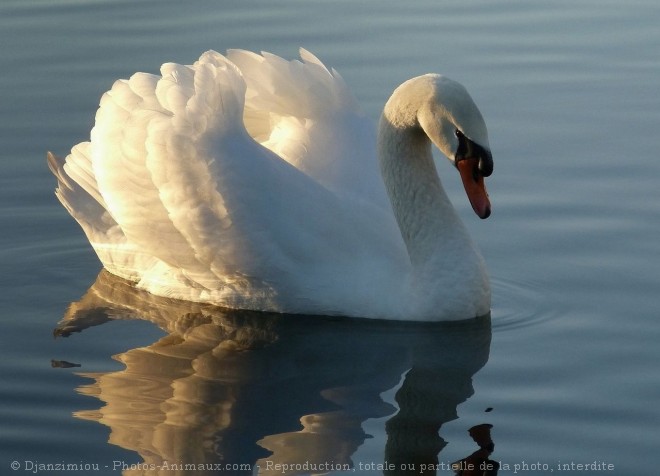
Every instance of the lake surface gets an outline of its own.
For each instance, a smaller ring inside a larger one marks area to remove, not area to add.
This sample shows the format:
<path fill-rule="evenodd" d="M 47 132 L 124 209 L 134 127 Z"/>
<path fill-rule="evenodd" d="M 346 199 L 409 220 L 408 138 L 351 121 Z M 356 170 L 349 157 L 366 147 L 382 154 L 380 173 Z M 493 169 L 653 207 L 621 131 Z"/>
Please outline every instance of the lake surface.
<path fill-rule="evenodd" d="M 4 0 L 0 5 L 0 260 L 2 295 L 2 357 L 0 364 L 0 473 L 5 474 L 218 474 L 216 463 L 228 474 L 352 474 L 452 474 L 449 465 L 495 443 L 490 459 L 500 463 L 500 474 L 650 474 L 657 469 L 659 372 L 660 151 L 660 5 L 655 1 L 460 2 L 324 1 L 233 2 Z M 191 63 L 208 49 L 242 48 L 293 57 L 302 45 L 340 72 L 374 122 L 391 90 L 405 79 L 426 72 L 442 72 L 466 85 L 487 120 L 496 169 L 488 183 L 494 214 L 484 222 L 473 216 L 453 169 L 442 158 L 438 166 L 445 185 L 487 261 L 494 292 L 491 319 L 434 326 L 232 313 L 153 298 L 103 273 L 82 232 L 53 196 L 55 181 L 45 165 L 46 150 L 66 155 L 71 146 L 88 138 L 100 96 L 116 80 L 137 71 L 156 72 L 163 61 Z M 72 465 L 68 473 L 39 464 Z M 181 470 L 179 464 L 207 465 Z"/>

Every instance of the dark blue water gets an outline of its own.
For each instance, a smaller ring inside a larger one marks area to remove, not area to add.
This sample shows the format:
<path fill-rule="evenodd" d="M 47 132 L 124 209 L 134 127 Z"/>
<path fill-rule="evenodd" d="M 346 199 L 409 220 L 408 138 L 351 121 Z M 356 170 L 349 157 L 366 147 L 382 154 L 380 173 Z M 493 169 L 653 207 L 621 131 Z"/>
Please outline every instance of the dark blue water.
<path fill-rule="evenodd" d="M 448 466 L 479 449 L 467 430 L 486 423 L 495 446 L 490 458 L 501 463 L 500 474 L 585 474 L 652 474 L 658 442 L 656 398 L 660 391 L 658 318 L 660 209 L 659 139 L 660 9 L 654 1 L 525 3 L 521 2 L 272 2 L 240 3 L 152 1 L 20 1 L 0 4 L 0 249 L 2 331 L 0 406 L 0 474 L 218 474 L 205 467 L 171 472 L 172 464 L 230 464 L 228 474 L 275 474 L 299 465 L 293 474 L 350 467 L 355 474 L 382 474 L 387 463 L 415 467 L 415 474 L 451 474 Z M 494 290 L 492 320 L 433 327 L 320 319 L 315 321 L 227 312 L 150 298 L 106 277 L 78 227 L 53 196 L 54 181 L 44 164 L 47 149 L 61 154 L 88 137 L 100 96 L 117 79 L 138 70 L 154 72 L 166 61 L 191 63 L 207 49 L 245 48 L 293 57 L 302 45 L 340 71 L 373 121 L 393 87 L 411 76 L 432 71 L 445 73 L 467 85 L 487 120 L 496 167 L 488 185 L 494 213 L 486 222 L 474 218 L 449 164 L 438 163 L 443 181 L 488 263 Z M 75 464 L 84 471 L 54 472 L 39 464 Z"/>

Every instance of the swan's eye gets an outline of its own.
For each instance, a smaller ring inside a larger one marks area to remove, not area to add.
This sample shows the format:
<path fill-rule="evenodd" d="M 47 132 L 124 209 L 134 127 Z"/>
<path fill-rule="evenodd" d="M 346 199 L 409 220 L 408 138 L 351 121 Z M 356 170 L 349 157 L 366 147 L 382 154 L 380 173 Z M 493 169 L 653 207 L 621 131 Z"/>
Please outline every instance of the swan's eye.
<path fill-rule="evenodd" d="M 456 129 L 455 132 L 455 136 L 459 138 L 464 135 L 462 133 L 459 129 Z"/>

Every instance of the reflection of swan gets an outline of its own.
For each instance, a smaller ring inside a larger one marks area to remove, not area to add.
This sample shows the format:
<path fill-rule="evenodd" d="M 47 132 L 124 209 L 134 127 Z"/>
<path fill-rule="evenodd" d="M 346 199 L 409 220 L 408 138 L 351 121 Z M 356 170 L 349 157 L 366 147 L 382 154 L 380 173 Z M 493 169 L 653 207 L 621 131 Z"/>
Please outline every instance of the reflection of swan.
<path fill-rule="evenodd" d="M 493 452 L 495 447 L 490 432 L 492 424 L 480 424 L 472 427 L 468 430 L 471 437 L 480 448 L 466 457 L 452 464 L 452 468 L 457 476 L 497 476 L 500 466 L 499 462 L 490 459 L 490 456 Z"/>
<path fill-rule="evenodd" d="M 396 398 L 399 409 L 386 426 L 388 440 L 384 456 L 391 461 L 432 462 L 445 444 L 438 434 L 441 424 L 456 418 L 456 407 L 473 393 L 471 376 L 488 361 L 491 322 L 485 318 L 454 323 L 420 324 L 324 318 L 311 319 L 235 311 L 227 312 L 210 306 L 159 298 L 137 289 L 104 271 L 85 296 L 71 306 L 55 334 L 68 335 L 109 319 L 124 319 L 139 316 L 155 323 L 169 334 L 150 346 L 132 349 L 115 357 L 126 366 L 119 372 L 87 374 L 94 382 L 79 390 L 105 403 L 98 411 L 78 411 L 77 416 L 102 423 L 111 429 L 110 442 L 138 453 L 147 465 L 159 466 L 166 462 L 250 464 L 259 463 L 262 475 L 279 474 L 276 464 L 318 464 L 352 465 L 359 469 L 355 453 L 368 436 L 363 429 L 364 420 L 392 415 L 396 410 L 379 396 L 405 378 Z M 156 474 L 160 472 L 129 472 L 125 474 Z"/>
<path fill-rule="evenodd" d="M 483 178 L 493 172 L 485 121 L 462 85 L 439 75 L 426 75 L 409 80 L 395 91 L 383 111 L 377 139 L 339 75 L 302 49 L 302 62 L 232 50 L 227 57 L 208 51 L 192 66 L 164 64 L 161 77 L 140 73 L 116 83 L 102 99 L 90 141 L 75 146 L 65 161 L 49 154 L 49 164 L 59 181 L 57 196 L 82 227 L 107 270 L 155 294 L 235 308 L 306 314 L 344 315 L 409 320 L 443 320 L 469 318 L 489 312 L 490 294 L 484 264 L 441 186 L 431 154 L 431 141 L 457 166 L 474 210 L 483 219 L 491 213 Z"/>

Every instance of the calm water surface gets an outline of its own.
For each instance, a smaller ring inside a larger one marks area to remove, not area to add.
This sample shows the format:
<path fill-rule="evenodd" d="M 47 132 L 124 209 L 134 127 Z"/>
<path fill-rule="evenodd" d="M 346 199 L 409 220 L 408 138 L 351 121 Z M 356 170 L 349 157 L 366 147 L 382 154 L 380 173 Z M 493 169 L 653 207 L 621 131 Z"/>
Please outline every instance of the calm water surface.
<path fill-rule="evenodd" d="M 228 474 L 280 474 L 283 464 L 326 464 L 334 475 L 346 464 L 352 474 L 401 474 L 400 465 L 430 474 L 451 474 L 448 465 L 477 451 L 489 432 L 495 447 L 490 458 L 501 463 L 500 474 L 584 474 L 577 464 L 591 464 L 598 474 L 635 475 L 657 472 L 660 333 L 658 326 L 660 203 L 659 139 L 660 121 L 660 8 L 656 1 L 462 2 L 292 2 L 264 2 L 86 1 L 4 0 L 0 6 L 0 230 L 0 283 L 2 287 L 2 359 L 0 363 L 0 474 L 25 474 L 49 463 L 91 465 L 86 474 L 215 474 L 219 471 L 169 471 L 165 463 L 217 463 L 234 465 Z M 430 327 L 345 320 L 315 320 L 233 313 L 156 299 L 140 293 L 104 274 L 82 234 L 53 196 L 54 181 L 44 163 L 46 149 L 62 154 L 88 136 L 100 95 L 117 79 L 138 70 L 153 72 L 165 61 L 191 63 L 206 49 L 247 48 L 293 57 L 302 45 L 340 71 L 374 122 L 390 90 L 407 78 L 430 71 L 442 72 L 466 84 L 487 119 L 496 166 L 489 183 L 494 215 L 484 223 L 473 216 L 453 170 L 443 159 L 438 163 L 444 182 L 488 262 L 494 289 L 492 320 Z M 45 470 L 39 474 L 75 474 Z M 385 460 L 396 470 L 383 471 Z"/>

